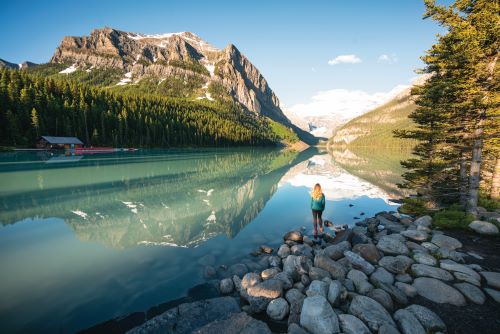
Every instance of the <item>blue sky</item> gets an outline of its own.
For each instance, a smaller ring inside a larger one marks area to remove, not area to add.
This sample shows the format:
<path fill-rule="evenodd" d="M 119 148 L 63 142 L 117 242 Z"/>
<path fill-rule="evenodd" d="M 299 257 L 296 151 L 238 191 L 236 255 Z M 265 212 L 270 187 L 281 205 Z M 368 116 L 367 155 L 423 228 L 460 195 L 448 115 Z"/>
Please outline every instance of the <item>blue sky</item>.
<path fill-rule="evenodd" d="M 369 95 L 378 92 L 387 92 L 399 85 L 408 84 L 410 79 L 415 76 L 414 70 L 422 66 L 419 58 L 432 44 L 440 28 L 430 20 L 421 20 L 424 9 L 423 0 L 292 1 L 121 1 L 4 1 L 0 15 L 0 58 L 17 63 L 27 60 L 39 63 L 48 61 L 57 46 L 65 35 L 88 35 L 93 28 L 109 26 L 126 31 L 152 34 L 168 32 L 191 31 L 217 47 L 222 48 L 232 42 L 259 68 L 285 106 L 309 103 L 318 93 L 331 90 L 360 91 Z M 327 64 L 339 56 L 351 56 L 339 58 L 350 63 Z"/>

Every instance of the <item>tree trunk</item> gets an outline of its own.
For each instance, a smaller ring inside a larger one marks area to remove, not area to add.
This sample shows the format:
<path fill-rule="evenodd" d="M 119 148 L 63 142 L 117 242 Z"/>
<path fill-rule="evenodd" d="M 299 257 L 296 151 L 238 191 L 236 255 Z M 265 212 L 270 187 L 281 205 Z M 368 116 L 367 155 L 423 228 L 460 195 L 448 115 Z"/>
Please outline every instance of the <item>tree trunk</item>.
<path fill-rule="evenodd" d="M 472 153 L 472 158 L 470 167 L 469 188 L 468 196 L 467 201 L 467 212 L 474 215 L 477 214 L 477 206 L 479 193 L 480 177 L 481 158 L 483 142 L 482 137 L 482 126 L 476 131 Z"/>
<path fill-rule="evenodd" d="M 500 158 L 496 156 L 496 161 L 493 172 L 491 188 L 490 194 L 490 198 L 496 200 L 500 200 Z"/>
<path fill-rule="evenodd" d="M 467 166 L 466 157 L 463 155 L 460 162 L 459 186 L 460 198 L 460 204 L 464 209 L 467 205 L 467 174 Z"/>

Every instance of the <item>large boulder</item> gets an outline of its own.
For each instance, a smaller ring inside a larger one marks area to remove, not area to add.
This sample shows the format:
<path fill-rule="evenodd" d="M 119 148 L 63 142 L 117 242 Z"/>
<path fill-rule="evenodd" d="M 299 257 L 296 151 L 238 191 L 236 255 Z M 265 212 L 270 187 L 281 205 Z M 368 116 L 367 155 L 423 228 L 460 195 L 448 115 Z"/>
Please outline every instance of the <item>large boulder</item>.
<path fill-rule="evenodd" d="M 499 230 L 497 226 L 489 222 L 476 220 L 477 221 L 474 221 L 469 224 L 469 228 L 480 234 L 487 235 L 495 235 L 499 234 Z"/>
<path fill-rule="evenodd" d="M 500 273 L 498 272 L 489 272 L 483 271 L 479 273 L 486 279 L 486 280 L 489 286 L 490 286 L 498 290 L 500 290 Z"/>
<path fill-rule="evenodd" d="M 309 276 L 311 280 L 321 280 L 326 277 L 329 278 L 331 278 L 331 276 L 329 272 L 323 269 L 316 267 L 311 267 L 309 272 Z"/>
<path fill-rule="evenodd" d="M 267 324 L 251 317 L 244 312 L 230 314 L 227 319 L 214 321 L 204 326 L 197 330 L 192 332 L 194 334 L 270 334 L 272 333 Z M 167 333 L 173 333 L 172 331 Z"/>
<path fill-rule="evenodd" d="M 283 261 L 283 271 L 289 274 L 294 281 L 299 281 L 301 276 L 302 275 L 307 274 L 312 266 L 312 261 L 304 256 L 300 256 L 290 255 Z"/>
<path fill-rule="evenodd" d="M 278 298 L 273 300 L 269 303 L 267 307 L 266 312 L 269 317 L 274 320 L 281 320 L 285 318 L 288 314 L 289 312 L 289 305 L 285 299 L 283 298 Z"/>
<path fill-rule="evenodd" d="M 331 306 L 325 298 L 321 296 L 314 296 L 312 297 L 308 297 L 304 300 L 300 317 L 300 325 L 312 334 L 328 334 L 339 333 L 340 330 L 338 318 Z"/>
<path fill-rule="evenodd" d="M 447 271 L 443 269 L 430 266 L 423 264 L 415 264 L 411 266 L 411 269 L 414 274 L 419 277 L 423 276 L 428 277 L 439 279 L 445 281 L 449 281 L 453 280 L 453 275 L 451 274 Z"/>
<path fill-rule="evenodd" d="M 286 243 L 287 240 L 300 243 L 304 242 L 303 241 L 303 234 L 299 231 L 290 231 L 286 233 L 283 238 Z"/>
<path fill-rule="evenodd" d="M 486 298 L 483 292 L 477 287 L 471 284 L 467 283 L 457 283 L 453 286 L 458 290 L 470 301 L 476 304 L 483 305 L 486 299 Z"/>
<path fill-rule="evenodd" d="M 376 286 L 380 282 L 392 285 L 394 282 L 394 276 L 383 267 L 379 267 L 371 274 L 370 279 L 370 281 Z"/>
<path fill-rule="evenodd" d="M 381 237 L 376 247 L 387 255 L 398 255 L 402 254 L 405 255 L 409 253 L 409 251 L 406 245 L 401 241 L 396 238 L 389 235 Z"/>
<path fill-rule="evenodd" d="M 262 282 L 261 276 L 259 274 L 255 273 L 246 273 L 241 281 L 241 288 L 246 290 L 247 289 L 252 286 L 254 286 Z"/>
<path fill-rule="evenodd" d="M 395 326 L 395 324 L 389 313 L 385 310 L 383 306 L 374 300 L 370 298 L 365 296 L 357 295 L 353 299 L 349 307 L 349 313 L 357 317 L 363 321 L 372 331 L 378 331 L 381 325 L 387 324 L 391 326 Z"/>
<path fill-rule="evenodd" d="M 464 296 L 454 288 L 448 285 L 437 279 L 425 277 L 419 277 L 414 280 L 413 285 L 416 288 L 419 295 L 428 299 L 436 303 L 446 303 L 451 304 L 457 306 L 462 306 L 466 305 L 466 302 Z"/>
<path fill-rule="evenodd" d="M 280 272 L 273 277 L 273 278 L 279 280 L 283 283 L 283 289 L 286 290 L 291 289 L 293 285 L 293 281 L 289 274 L 285 272 Z"/>
<path fill-rule="evenodd" d="M 401 330 L 402 334 L 424 334 L 426 333 L 423 327 L 415 316 L 410 312 L 404 309 L 398 309 L 394 314 L 394 318 L 398 324 Z"/>
<path fill-rule="evenodd" d="M 299 323 L 300 319 L 300 313 L 302 308 L 303 302 L 303 300 L 307 297 L 298 290 L 294 288 L 290 289 L 286 293 L 285 297 L 288 302 L 290 306 L 288 321 L 289 324 L 294 323 Z"/>
<path fill-rule="evenodd" d="M 391 256 L 387 256 L 383 257 L 379 262 L 379 265 L 386 269 L 388 271 L 395 274 L 403 274 L 408 270 L 410 266 L 414 261 L 408 257 L 403 255 L 399 255 L 395 257 Z"/>
<path fill-rule="evenodd" d="M 270 279 L 256 285 L 248 287 L 247 290 L 248 295 L 254 297 L 263 297 L 273 299 L 277 298 L 281 296 L 283 292 L 283 283 L 279 280 L 274 279 Z"/>
<path fill-rule="evenodd" d="M 340 281 L 336 280 L 333 280 L 329 285 L 328 291 L 327 298 L 330 303 L 331 304 L 335 306 L 339 304 L 341 297 L 342 292 L 346 289 L 345 288 Z"/>
<path fill-rule="evenodd" d="M 456 239 L 442 234 L 434 234 L 431 240 L 432 243 L 442 248 L 445 248 L 449 250 L 454 250 L 462 247 L 462 243 Z"/>
<path fill-rule="evenodd" d="M 322 296 L 326 298 L 328 293 L 328 287 L 329 285 L 325 282 L 317 280 L 313 280 L 310 284 L 307 290 L 306 289 L 306 294 L 309 298 L 310 297 L 318 295 Z"/>
<path fill-rule="evenodd" d="M 371 334 L 371 333 L 367 326 L 358 318 L 352 315 L 348 314 L 339 314 L 338 317 L 340 324 L 340 326 L 342 333 L 349 334 Z"/>
<path fill-rule="evenodd" d="M 454 261 L 447 259 L 445 259 L 440 261 L 440 267 L 443 269 L 450 271 L 457 272 L 465 274 L 478 283 L 480 283 L 481 278 L 479 274 L 468 266 L 457 263 Z"/>
<path fill-rule="evenodd" d="M 364 295 L 370 291 L 373 290 L 373 286 L 368 282 L 368 277 L 362 272 L 358 270 L 354 269 L 353 269 L 348 272 L 347 277 L 349 279 L 353 282 L 356 288 L 357 292 L 363 295 Z"/>
<path fill-rule="evenodd" d="M 290 256 L 290 247 L 288 245 L 284 244 L 280 246 L 277 252 L 277 255 L 281 258 L 286 258 L 289 254 Z"/>
<path fill-rule="evenodd" d="M 349 261 L 353 268 L 361 270 L 363 272 L 368 275 L 372 273 L 375 269 L 375 267 L 358 254 L 354 253 L 351 251 L 345 251 L 344 254 L 345 258 Z"/>
<path fill-rule="evenodd" d="M 413 222 L 414 225 L 418 227 L 419 226 L 430 228 L 432 224 L 432 219 L 430 216 L 426 215 L 418 218 Z"/>
<path fill-rule="evenodd" d="M 439 331 L 446 332 L 446 326 L 445 324 L 438 315 L 429 309 L 423 306 L 414 304 L 404 308 L 413 314 L 417 318 L 420 323 L 425 329 L 428 332 L 435 332 Z"/>
<path fill-rule="evenodd" d="M 393 300 L 392 299 L 389 294 L 385 291 L 377 288 L 367 293 L 367 296 L 373 299 L 378 302 L 388 311 L 392 312 L 394 308 Z"/>
<path fill-rule="evenodd" d="M 350 250 L 351 250 L 351 245 L 349 241 L 345 241 L 329 246 L 324 249 L 324 254 L 334 260 L 337 260 L 344 256 L 344 252 Z"/>
<path fill-rule="evenodd" d="M 334 261 L 330 258 L 328 256 L 319 254 L 315 256 L 314 261 L 314 266 L 325 270 L 329 272 L 333 279 L 341 279 L 345 278 L 346 272 L 345 268 L 340 264 Z"/>
<path fill-rule="evenodd" d="M 369 244 L 358 244 L 353 247 L 352 251 L 358 254 L 363 258 L 372 264 L 377 264 L 381 257 L 381 255 L 374 244 L 373 244 L 367 243 Z"/>

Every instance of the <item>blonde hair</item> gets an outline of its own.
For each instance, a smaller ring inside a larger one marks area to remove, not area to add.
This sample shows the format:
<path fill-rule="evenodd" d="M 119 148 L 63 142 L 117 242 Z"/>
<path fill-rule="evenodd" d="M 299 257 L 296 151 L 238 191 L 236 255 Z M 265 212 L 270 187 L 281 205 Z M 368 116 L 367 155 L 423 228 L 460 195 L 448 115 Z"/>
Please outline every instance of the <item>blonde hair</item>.
<path fill-rule="evenodd" d="M 321 197 L 323 193 L 322 192 L 321 187 L 319 183 L 315 184 L 314 188 L 311 193 L 311 195 L 315 200 L 319 200 Z"/>

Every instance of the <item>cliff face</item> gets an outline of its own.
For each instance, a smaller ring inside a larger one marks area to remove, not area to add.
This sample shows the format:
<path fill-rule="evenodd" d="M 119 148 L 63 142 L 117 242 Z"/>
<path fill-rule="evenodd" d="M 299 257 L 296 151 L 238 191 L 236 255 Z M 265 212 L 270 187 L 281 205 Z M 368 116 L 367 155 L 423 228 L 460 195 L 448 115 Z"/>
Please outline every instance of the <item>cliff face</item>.
<path fill-rule="evenodd" d="M 65 37 L 51 59 L 51 63 L 56 63 L 72 65 L 65 73 L 70 73 L 77 69 L 89 71 L 97 69 L 115 69 L 122 70 L 127 80 L 122 80 L 121 85 L 139 82 L 143 78 L 155 78 L 159 82 L 172 77 L 176 78 L 197 77 L 205 82 L 204 88 L 207 89 L 210 83 L 220 83 L 232 97 L 250 111 L 260 115 L 264 115 L 282 123 L 289 125 L 289 121 L 280 108 L 279 100 L 257 68 L 232 44 L 228 45 L 224 50 L 217 49 L 190 32 L 174 33 L 158 35 L 148 35 L 124 32 L 110 28 L 93 30 L 89 36 L 77 37 Z M 211 98 L 209 94 L 198 98 Z"/>

